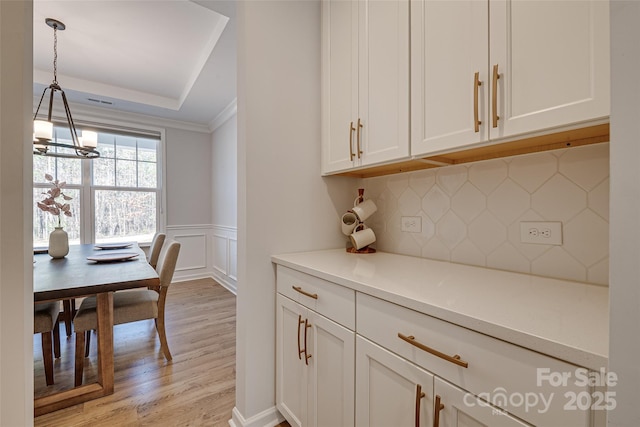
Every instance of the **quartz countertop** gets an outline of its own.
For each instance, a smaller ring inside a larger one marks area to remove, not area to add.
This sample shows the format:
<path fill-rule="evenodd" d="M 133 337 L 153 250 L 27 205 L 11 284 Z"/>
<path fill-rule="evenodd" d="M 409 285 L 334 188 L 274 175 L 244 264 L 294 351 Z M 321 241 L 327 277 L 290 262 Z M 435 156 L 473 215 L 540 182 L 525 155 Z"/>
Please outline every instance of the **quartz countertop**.
<path fill-rule="evenodd" d="M 581 366 L 596 370 L 607 367 L 609 334 L 608 287 L 491 269 L 381 252 L 370 254 L 351 254 L 342 249 L 273 255 L 273 262 L 444 320 L 470 329 Z"/>

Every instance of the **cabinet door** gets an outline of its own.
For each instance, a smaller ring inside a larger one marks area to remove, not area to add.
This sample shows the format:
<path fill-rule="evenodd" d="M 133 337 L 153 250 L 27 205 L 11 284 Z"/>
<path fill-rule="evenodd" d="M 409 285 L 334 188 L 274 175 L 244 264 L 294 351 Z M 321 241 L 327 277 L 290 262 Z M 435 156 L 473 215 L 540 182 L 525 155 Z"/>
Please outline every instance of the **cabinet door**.
<path fill-rule="evenodd" d="M 359 118 L 362 125 L 360 129 L 360 142 L 362 153 L 362 164 L 367 165 L 407 157 L 409 153 L 409 0 L 380 1 L 376 0 L 356 1 L 360 5 L 359 42 Z"/>
<path fill-rule="evenodd" d="M 276 319 L 277 323 L 276 342 L 276 404 L 278 409 L 292 426 L 299 427 L 306 425 L 307 411 L 307 375 L 303 358 L 305 356 L 298 351 L 303 348 L 303 339 L 307 309 L 278 293 Z"/>
<path fill-rule="evenodd" d="M 442 409 L 434 408 L 440 413 L 434 414 L 438 419 L 436 424 L 434 421 L 434 427 L 484 427 L 488 426 L 495 427 L 526 427 L 529 425 L 512 417 L 505 412 L 495 408 L 471 394 L 436 377 L 434 381 L 434 397 L 436 406 L 440 404 Z"/>
<path fill-rule="evenodd" d="M 558 1 L 530 1 L 490 0 L 490 69 L 497 65 L 499 78 L 497 82 L 497 113 L 499 117 L 497 127 L 491 127 L 490 139 L 494 139 L 596 119 L 609 117 L 609 2 L 596 0 Z"/>
<path fill-rule="evenodd" d="M 354 423 L 354 403 L 355 351 L 355 333 L 314 312 L 310 311 L 309 321 L 311 325 L 307 338 L 309 359 L 307 368 L 309 372 L 308 391 L 308 427 L 351 427 Z"/>
<path fill-rule="evenodd" d="M 432 426 L 433 420 L 433 375 L 371 342 L 357 335 L 356 345 L 356 426 L 364 427 L 375 426 L 385 427 L 392 426 L 397 427 Z"/>
<path fill-rule="evenodd" d="M 474 0 L 446 1 L 439 0 L 413 0 L 411 6 L 411 107 L 411 154 L 418 155 L 442 151 L 488 140 L 487 102 L 488 84 L 488 6 L 486 2 Z M 478 73 L 478 85 L 474 78 Z"/>
<path fill-rule="evenodd" d="M 358 109 L 358 1 L 324 0 L 322 4 L 322 126 L 322 174 L 353 168 L 358 162 L 355 154 L 356 134 L 355 127 L 357 123 Z"/>

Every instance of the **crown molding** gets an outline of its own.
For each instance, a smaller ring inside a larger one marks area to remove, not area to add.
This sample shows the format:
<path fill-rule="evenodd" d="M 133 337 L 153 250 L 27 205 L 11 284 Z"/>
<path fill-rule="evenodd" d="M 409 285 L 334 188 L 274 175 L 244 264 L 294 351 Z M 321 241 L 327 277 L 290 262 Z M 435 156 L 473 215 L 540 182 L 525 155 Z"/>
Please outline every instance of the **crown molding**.
<path fill-rule="evenodd" d="M 237 114 L 237 98 L 229 103 L 225 109 L 214 118 L 209 124 L 209 130 L 212 132 L 221 126 L 228 120 Z"/>
<path fill-rule="evenodd" d="M 139 126 L 162 128 L 170 128 L 191 131 L 208 134 L 212 132 L 207 125 L 189 122 L 168 119 L 159 117 L 97 107 L 81 104 L 69 102 L 70 109 L 73 114 L 74 121 L 82 122 L 80 121 L 120 125 L 124 125 L 132 127 Z M 58 120 L 66 121 L 65 114 L 63 110 L 54 106 L 53 113 L 54 117 Z M 33 110 L 35 110 L 41 97 L 35 95 L 33 99 L 34 105 Z"/>

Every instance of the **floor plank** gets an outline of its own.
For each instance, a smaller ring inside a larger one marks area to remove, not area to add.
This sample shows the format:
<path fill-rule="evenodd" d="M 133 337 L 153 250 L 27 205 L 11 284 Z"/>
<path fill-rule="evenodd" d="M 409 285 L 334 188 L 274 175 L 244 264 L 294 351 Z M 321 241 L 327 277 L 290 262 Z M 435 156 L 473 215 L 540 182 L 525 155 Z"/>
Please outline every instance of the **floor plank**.
<path fill-rule="evenodd" d="M 234 295 L 210 278 L 173 284 L 169 289 L 166 310 L 167 336 L 174 361 L 168 363 L 163 357 L 153 320 L 115 326 L 114 332 L 115 391 L 112 395 L 35 418 L 34 425 L 52 427 L 93 426 L 227 426 L 235 403 L 235 344 L 236 300 Z M 61 357 L 54 362 L 55 385 L 46 387 L 39 335 L 34 335 L 34 393 L 37 398 L 55 391 L 73 388 L 74 337 L 67 338 L 61 323 Z M 85 360 L 85 382 L 95 380 L 97 365 L 97 337 L 93 334 L 90 358 Z"/>

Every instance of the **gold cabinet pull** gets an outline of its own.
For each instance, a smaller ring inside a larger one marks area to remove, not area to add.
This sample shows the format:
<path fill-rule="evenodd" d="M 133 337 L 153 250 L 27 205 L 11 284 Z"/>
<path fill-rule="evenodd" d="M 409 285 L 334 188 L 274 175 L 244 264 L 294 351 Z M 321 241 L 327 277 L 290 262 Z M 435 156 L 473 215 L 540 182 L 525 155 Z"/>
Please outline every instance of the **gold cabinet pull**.
<path fill-rule="evenodd" d="M 474 130 L 476 133 L 479 132 L 479 128 L 482 123 L 479 119 L 479 87 L 483 84 L 479 79 L 479 72 L 475 72 L 474 77 Z"/>
<path fill-rule="evenodd" d="M 497 89 L 498 79 L 500 78 L 498 70 L 498 64 L 495 64 L 493 67 L 492 93 L 492 127 L 494 128 L 498 127 L 498 122 L 499 118 L 497 107 Z"/>
<path fill-rule="evenodd" d="M 353 121 L 350 122 L 349 139 L 350 159 L 352 161 L 354 160 L 355 154 L 353 150 L 353 132 L 356 130 L 353 125 Z"/>
<path fill-rule="evenodd" d="M 301 354 L 305 351 L 301 349 L 300 339 L 301 325 L 305 323 L 302 319 L 301 315 L 299 315 L 297 331 L 297 336 L 298 352 L 299 360 L 302 360 Z"/>
<path fill-rule="evenodd" d="M 308 334 L 307 332 L 311 325 L 312 324 L 308 323 L 308 319 L 305 319 L 304 323 L 305 325 L 304 344 L 305 364 L 308 365 L 308 359 L 312 357 L 311 355 L 307 353 L 307 338 Z"/>
<path fill-rule="evenodd" d="M 363 125 L 360 118 L 358 118 L 357 127 L 357 153 L 359 159 L 363 153 L 363 152 L 361 148 L 361 130 L 363 127 Z"/>
<path fill-rule="evenodd" d="M 445 405 L 441 403 L 441 397 L 438 395 L 436 395 L 435 400 L 434 415 L 434 419 L 433 426 L 435 427 L 439 427 L 439 422 L 440 412 L 443 408 L 444 410 Z"/>
<path fill-rule="evenodd" d="M 317 300 L 318 299 L 318 295 L 309 293 L 303 290 L 302 289 L 301 287 L 297 286 L 292 286 L 293 289 L 298 292 L 306 296 Z"/>
<path fill-rule="evenodd" d="M 408 336 L 398 333 L 399 338 L 420 349 L 457 365 L 468 369 L 468 362 L 461 359 L 459 355 L 450 356 L 446 354 L 442 353 L 423 344 L 415 340 L 415 336 Z"/>
<path fill-rule="evenodd" d="M 420 427 L 420 415 L 421 399 L 425 397 L 425 393 L 423 391 L 422 393 L 422 388 L 420 384 L 417 384 L 416 389 L 415 411 L 415 427 Z"/>

